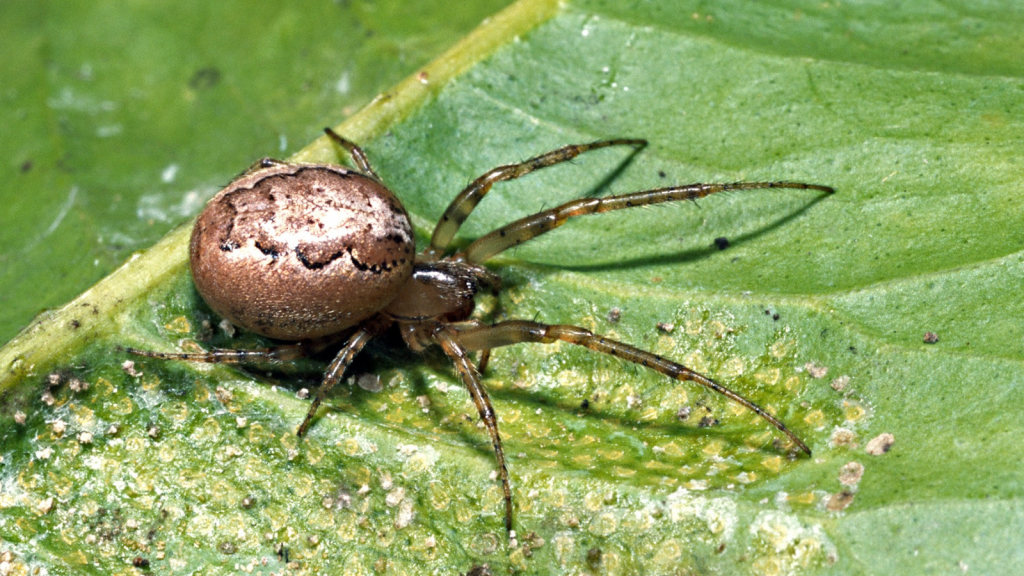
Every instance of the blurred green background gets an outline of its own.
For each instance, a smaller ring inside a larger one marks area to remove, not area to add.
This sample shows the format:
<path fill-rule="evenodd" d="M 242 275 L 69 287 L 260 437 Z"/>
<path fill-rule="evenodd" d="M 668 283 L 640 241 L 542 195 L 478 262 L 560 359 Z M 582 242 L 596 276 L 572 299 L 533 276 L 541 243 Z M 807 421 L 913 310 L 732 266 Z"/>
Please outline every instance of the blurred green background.
<path fill-rule="evenodd" d="M 60 306 L 112 271 L 136 250 L 142 250 L 199 211 L 207 198 L 253 161 L 264 156 L 287 157 L 321 134 L 322 126 L 337 123 L 458 40 L 509 0 L 425 1 L 306 0 L 282 2 L 228 0 L 214 3 L 174 1 L 116 2 L 14 0 L 0 4 L 0 36 L 4 48 L 0 64 L 0 340 L 8 341 L 42 309 Z"/>

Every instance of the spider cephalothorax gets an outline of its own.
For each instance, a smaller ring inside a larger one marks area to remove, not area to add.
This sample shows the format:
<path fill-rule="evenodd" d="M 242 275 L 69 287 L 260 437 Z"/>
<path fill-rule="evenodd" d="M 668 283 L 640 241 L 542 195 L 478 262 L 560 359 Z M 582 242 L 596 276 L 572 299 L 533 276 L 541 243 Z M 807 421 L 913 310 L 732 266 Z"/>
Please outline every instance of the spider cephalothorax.
<path fill-rule="evenodd" d="M 217 350 L 196 354 L 161 353 L 129 349 L 132 353 L 156 358 L 225 363 L 264 360 L 289 360 L 320 349 L 343 334 L 348 339 L 328 367 L 316 397 L 296 434 L 305 434 L 327 392 L 340 381 L 348 365 L 369 340 L 396 325 L 408 345 L 416 352 L 437 344 L 453 362 L 491 436 L 506 504 L 505 523 L 510 531 L 513 524 L 513 499 L 496 417 L 480 377 L 491 349 L 516 343 L 565 341 L 647 367 L 671 378 L 703 385 L 750 409 L 784 433 L 801 452 L 812 453 L 806 444 L 773 415 L 726 387 L 678 363 L 578 327 L 517 320 L 485 324 L 470 319 L 478 290 L 485 285 L 498 290 L 500 278 L 482 266 L 491 256 L 559 227 L 572 217 L 667 202 L 697 199 L 721 191 L 772 188 L 809 189 L 832 193 L 831 187 L 793 182 L 743 182 L 727 184 L 688 184 L 602 198 L 580 199 L 528 216 L 491 232 L 453 253 L 449 249 L 457 230 L 495 183 L 520 177 L 535 170 L 566 161 L 588 151 L 616 145 L 643 146 L 646 140 L 620 139 L 566 146 L 520 163 L 498 167 L 477 178 L 452 201 L 435 228 L 429 246 L 414 256 L 413 231 L 401 202 L 383 185 L 359 147 L 327 128 L 327 136 L 350 153 L 360 171 L 329 164 L 298 164 L 262 159 L 213 198 L 199 216 L 191 239 L 191 266 L 197 289 L 213 310 L 236 324 L 261 335 L 297 342 L 263 350 Z M 472 351 L 480 351 L 479 366 L 469 358 Z"/>

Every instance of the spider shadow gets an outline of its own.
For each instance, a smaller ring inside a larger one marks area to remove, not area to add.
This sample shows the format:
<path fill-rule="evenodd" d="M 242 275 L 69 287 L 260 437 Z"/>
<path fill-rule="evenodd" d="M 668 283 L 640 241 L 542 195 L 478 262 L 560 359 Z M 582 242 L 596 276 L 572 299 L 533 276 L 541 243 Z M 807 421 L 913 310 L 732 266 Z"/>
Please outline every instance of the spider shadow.
<path fill-rule="evenodd" d="M 583 198 L 590 198 L 602 196 L 612 192 L 611 186 L 634 162 L 636 157 L 649 145 L 645 144 L 642 146 L 638 146 L 632 149 L 628 156 L 627 156 L 617 164 L 615 168 L 610 171 L 594 186 L 586 193 L 581 196 Z M 571 161 L 574 165 L 576 161 Z"/>
<path fill-rule="evenodd" d="M 561 264 L 556 268 L 580 272 L 589 272 L 612 271 L 641 267 L 687 263 L 707 258 L 716 253 L 723 250 L 713 244 L 704 247 L 669 253 L 604 262 L 575 264 Z M 765 226 L 728 239 L 730 246 L 738 245 L 758 238 L 783 227 L 802 215 L 830 195 L 822 194 L 795 210 L 779 217 Z"/>
<path fill-rule="evenodd" d="M 503 389 L 490 392 L 492 398 L 504 401 L 514 401 L 522 406 L 520 410 L 527 411 L 553 409 L 563 414 L 554 418 L 567 421 L 571 418 L 596 419 L 601 421 L 601 426 L 615 431 L 630 430 L 643 430 L 650 433 L 661 432 L 667 437 L 691 439 L 705 438 L 711 436 L 722 439 L 730 445 L 743 446 L 747 432 L 728 426 L 728 419 L 720 425 L 716 419 L 715 424 L 703 425 L 697 424 L 692 417 L 685 420 L 677 420 L 670 423 L 652 422 L 636 417 L 630 417 L 614 410 L 595 407 L 590 401 L 598 401 L 596 393 L 573 401 L 541 392 Z M 716 406 L 715 414 L 730 414 L 715 394 L 660 376 L 666 386 L 685 386 L 688 392 L 696 394 L 696 399 L 685 404 L 706 408 L 708 416 L 712 415 L 711 405 Z M 632 364 L 621 366 L 625 378 L 629 377 Z M 779 453 L 786 455 L 788 451 L 778 448 Z M 486 387 L 488 377 L 486 374 L 483 380 Z"/>
<path fill-rule="evenodd" d="M 313 428 L 330 413 L 353 415 L 371 409 L 369 401 L 388 391 L 388 383 L 383 383 L 383 389 L 378 391 L 364 389 L 348 379 L 366 374 L 380 374 L 387 371 L 397 371 L 405 376 L 401 386 L 407 386 L 411 397 L 425 396 L 439 401 L 438 395 L 444 393 L 430 387 L 427 376 L 416 368 L 426 366 L 454 380 L 453 386 L 463 389 L 453 364 L 438 348 L 433 347 L 420 354 L 408 348 L 396 329 L 389 330 L 370 341 L 349 367 L 343 380 L 328 395 L 313 422 Z M 446 398 L 444 402 L 432 402 L 450 407 L 429 409 L 424 415 L 434 428 L 444 431 L 447 435 L 438 435 L 419 426 L 374 418 L 374 425 L 400 431 L 411 436 L 468 447 L 480 454 L 493 458 L 490 440 L 485 431 L 476 434 L 477 412 L 465 413 L 472 421 L 472 431 L 461 423 L 463 410 L 459 406 L 461 402 Z M 321 367 L 320 372 L 304 371 L 301 379 L 322 377 L 322 373 L 338 349 L 334 347 L 316 356 L 314 360 Z M 290 389 L 306 387 L 309 382 L 296 382 L 293 369 L 291 377 L 277 384 Z M 309 389 L 314 392 L 319 385 L 318 381 Z"/>
<path fill-rule="evenodd" d="M 365 374 L 378 374 L 390 370 L 405 374 L 403 386 L 407 386 L 411 397 L 425 396 L 434 399 L 435 407 L 426 411 L 422 417 L 431 423 L 430 429 L 407 423 L 397 423 L 374 417 L 373 425 L 397 431 L 426 441 L 468 448 L 486 460 L 493 462 L 494 454 L 488 433 L 477 425 L 479 418 L 475 410 L 464 410 L 458 397 L 450 397 L 428 385 L 427 375 L 415 368 L 426 365 L 445 376 L 452 386 L 463 388 L 451 360 L 434 347 L 421 354 L 410 350 L 394 329 L 368 343 L 364 351 L 352 363 L 344 381 L 330 393 L 318 412 L 312 426 L 331 413 L 352 417 L 374 410 L 368 402 L 386 392 L 388 385 L 377 391 L 364 389 L 350 379 Z M 488 387 L 490 397 L 508 404 L 517 404 L 520 411 L 555 410 L 560 414 L 548 416 L 556 421 L 566 422 L 579 417 L 601 420 L 599 426 L 611 430 L 641 428 L 649 433 L 660 431 L 667 437 L 679 438 L 718 437 L 733 445 L 744 445 L 744 432 L 727 426 L 702 427 L 691 422 L 654 423 L 624 416 L 621 412 L 590 406 L 582 409 L 580 399 L 571 400 L 539 392 L 508 388 L 496 390 Z M 305 388 L 316 391 L 324 370 L 337 350 L 330 349 L 298 365 L 293 364 L 276 371 L 274 365 L 235 367 L 256 380 L 294 390 Z M 509 436 L 507 428 L 502 436 L 510 463 L 517 459 L 511 446 L 528 445 L 527 440 Z M 489 380 L 497 376 L 492 369 L 481 377 L 486 388 Z M 558 458 L 564 464 L 573 467 L 568 458 Z M 682 385 L 668 379 L 665 385 Z M 439 394 L 446 397 L 443 402 L 437 402 Z M 632 365 L 622 366 L 626 374 Z M 503 349 L 495 353 L 514 353 Z M 787 454 L 785 450 L 778 448 L 778 453 Z M 699 398 L 694 404 L 704 405 Z M 496 410 L 500 419 L 502 410 Z"/>

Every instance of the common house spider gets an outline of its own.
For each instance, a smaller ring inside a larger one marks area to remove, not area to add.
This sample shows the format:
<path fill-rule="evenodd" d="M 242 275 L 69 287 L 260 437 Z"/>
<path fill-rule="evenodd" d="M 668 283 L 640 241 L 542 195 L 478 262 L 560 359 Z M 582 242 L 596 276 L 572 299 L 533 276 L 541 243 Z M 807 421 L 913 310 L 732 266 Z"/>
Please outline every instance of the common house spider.
<path fill-rule="evenodd" d="M 513 531 L 513 498 L 496 416 L 481 378 L 492 349 L 518 343 L 551 343 L 561 340 L 652 369 L 671 378 L 704 386 L 755 412 L 788 437 L 802 451 L 810 456 L 810 448 L 780 420 L 734 391 L 676 362 L 575 326 L 516 320 L 487 324 L 471 318 L 480 288 L 500 289 L 500 277 L 482 266 L 490 257 L 557 228 L 573 217 L 668 202 L 698 199 L 721 191 L 775 188 L 808 189 L 832 193 L 828 186 L 790 182 L 747 182 L 674 186 L 600 198 L 577 199 L 517 220 L 476 239 L 464 249 L 450 252 L 451 241 L 463 223 L 495 183 L 515 179 L 594 150 L 611 146 L 643 147 L 645 139 L 615 139 L 562 147 L 522 162 L 494 168 L 471 182 L 448 206 L 435 228 L 428 246 L 416 255 L 412 228 L 403 206 L 373 170 L 363 150 L 328 128 L 327 136 L 348 152 L 360 171 L 330 164 L 295 164 L 263 158 L 211 199 L 197 219 L 190 241 L 190 265 L 197 290 L 214 311 L 239 326 L 268 337 L 293 343 L 257 350 L 214 349 L 204 353 L 165 353 L 126 348 L 129 353 L 155 358 L 214 363 L 292 360 L 315 352 L 348 338 L 327 369 L 319 390 L 296 434 L 306 434 L 322 401 L 368 341 L 396 325 L 408 347 L 418 352 L 436 343 L 452 361 L 487 428 L 494 449 L 505 501 L 505 527 Z M 478 366 L 469 356 L 480 351 Z"/>

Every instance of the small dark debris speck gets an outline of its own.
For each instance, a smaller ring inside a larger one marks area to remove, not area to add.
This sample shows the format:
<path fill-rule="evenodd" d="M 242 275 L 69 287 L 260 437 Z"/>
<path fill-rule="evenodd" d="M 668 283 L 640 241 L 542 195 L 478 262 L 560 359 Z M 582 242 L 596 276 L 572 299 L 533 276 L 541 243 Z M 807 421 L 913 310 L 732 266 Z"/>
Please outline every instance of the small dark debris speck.
<path fill-rule="evenodd" d="M 465 576 L 493 576 L 493 572 L 488 568 L 490 567 L 486 564 L 482 565 L 476 565 L 472 566 Z"/>
<path fill-rule="evenodd" d="M 703 416 L 698 424 L 698 428 L 705 428 L 717 425 L 719 422 L 719 420 L 710 416 Z"/>
<path fill-rule="evenodd" d="M 600 548 L 592 548 L 587 551 L 586 558 L 586 562 L 591 568 L 595 569 L 601 564 L 602 556 L 602 552 Z"/>
<path fill-rule="evenodd" d="M 718 237 L 714 239 L 714 245 L 720 250 L 724 250 L 730 246 L 729 240 L 725 237 Z"/>
<path fill-rule="evenodd" d="M 585 399 L 581 402 L 580 407 L 581 409 L 585 410 L 589 408 L 590 404 L 588 399 Z"/>
<path fill-rule="evenodd" d="M 835 494 L 834 494 L 828 499 L 826 507 L 829 511 L 836 512 L 843 510 L 852 504 L 854 497 L 854 493 L 848 490 L 844 490 Z"/>
<path fill-rule="evenodd" d="M 218 84 L 221 78 L 221 72 L 216 68 L 212 67 L 208 67 L 197 70 L 189 81 L 189 86 L 194 89 L 203 89 L 210 88 Z"/>

